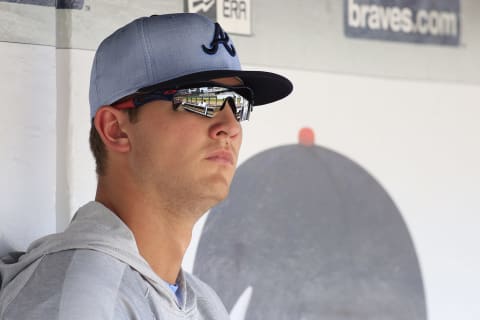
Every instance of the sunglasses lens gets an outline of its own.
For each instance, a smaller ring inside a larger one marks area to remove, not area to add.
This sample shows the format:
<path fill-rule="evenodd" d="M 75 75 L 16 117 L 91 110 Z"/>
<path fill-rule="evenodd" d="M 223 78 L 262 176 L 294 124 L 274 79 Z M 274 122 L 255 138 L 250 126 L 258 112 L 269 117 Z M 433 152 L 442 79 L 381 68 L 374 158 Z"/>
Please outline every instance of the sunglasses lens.
<path fill-rule="evenodd" d="M 250 101 L 229 88 L 215 87 L 201 87 L 202 88 L 179 89 L 173 98 L 174 108 L 177 109 L 181 107 L 182 109 L 201 115 L 212 118 L 222 110 L 228 102 L 234 114 L 237 121 L 241 121 L 248 120 L 251 109 Z"/>

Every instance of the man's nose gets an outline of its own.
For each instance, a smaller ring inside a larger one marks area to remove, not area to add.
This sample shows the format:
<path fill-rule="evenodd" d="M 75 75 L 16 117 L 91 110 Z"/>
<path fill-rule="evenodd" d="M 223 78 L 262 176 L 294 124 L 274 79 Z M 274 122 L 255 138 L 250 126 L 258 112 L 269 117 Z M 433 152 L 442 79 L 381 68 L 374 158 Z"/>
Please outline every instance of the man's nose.
<path fill-rule="evenodd" d="M 223 136 L 231 137 L 229 138 L 233 139 L 238 136 L 241 132 L 241 126 L 235 115 L 236 109 L 234 105 L 229 101 L 227 101 L 225 107 L 212 119 L 215 119 L 215 123 L 210 129 L 210 137 L 216 139 Z"/>

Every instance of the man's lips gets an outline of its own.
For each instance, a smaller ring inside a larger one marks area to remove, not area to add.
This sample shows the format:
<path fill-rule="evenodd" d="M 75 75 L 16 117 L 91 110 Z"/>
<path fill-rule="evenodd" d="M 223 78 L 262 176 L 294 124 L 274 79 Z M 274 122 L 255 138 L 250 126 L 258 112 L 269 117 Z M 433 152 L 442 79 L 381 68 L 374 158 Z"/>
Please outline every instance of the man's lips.
<path fill-rule="evenodd" d="M 216 151 L 211 153 L 205 158 L 208 160 L 223 164 L 232 165 L 233 167 L 234 163 L 234 158 L 232 153 L 226 150 L 218 150 Z"/>

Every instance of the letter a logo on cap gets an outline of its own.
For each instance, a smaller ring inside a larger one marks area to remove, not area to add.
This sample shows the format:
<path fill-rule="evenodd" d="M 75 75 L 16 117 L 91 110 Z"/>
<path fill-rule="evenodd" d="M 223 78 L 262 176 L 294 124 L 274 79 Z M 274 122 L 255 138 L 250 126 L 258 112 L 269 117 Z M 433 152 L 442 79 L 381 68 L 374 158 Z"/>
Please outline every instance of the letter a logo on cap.
<path fill-rule="evenodd" d="M 204 45 L 202 45 L 202 49 L 203 49 L 205 53 L 212 55 L 216 53 L 218 49 L 219 44 L 223 44 L 223 45 L 229 54 L 233 57 L 237 54 L 236 53 L 234 46 L 230 44 L 228 44 L 229 40 L 229 37 L 227 33 L 222 30 L 221 26 L 217 23 L 215 23 L 215 29 L 214 36 L 209 48 Z"/>

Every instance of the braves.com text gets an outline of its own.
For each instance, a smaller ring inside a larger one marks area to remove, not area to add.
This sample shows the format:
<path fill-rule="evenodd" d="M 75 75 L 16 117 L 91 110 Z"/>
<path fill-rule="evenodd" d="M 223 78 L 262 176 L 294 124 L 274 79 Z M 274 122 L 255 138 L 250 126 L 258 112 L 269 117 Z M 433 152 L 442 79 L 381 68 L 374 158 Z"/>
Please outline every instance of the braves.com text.
<path fill-rule="evenodd" d="M 362 3 L 357 0 L 348 0 L 347 17 L 347 23 L 349 28 L 384 31 L 398 33 L 437 36 L 457 37 L 459 33 L 459 12 L 421 9 L 416 10 L 410 7 L 388 6 L 381 5 L 377 3 L 373 4 Z"/>

